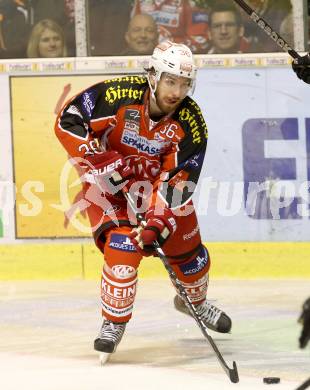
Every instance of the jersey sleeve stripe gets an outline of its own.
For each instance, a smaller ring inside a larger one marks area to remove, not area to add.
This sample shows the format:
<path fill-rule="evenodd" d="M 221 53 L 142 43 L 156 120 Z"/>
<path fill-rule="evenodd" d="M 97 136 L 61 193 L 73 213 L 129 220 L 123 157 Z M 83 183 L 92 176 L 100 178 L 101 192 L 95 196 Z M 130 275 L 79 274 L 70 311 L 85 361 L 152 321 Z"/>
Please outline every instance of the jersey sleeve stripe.
<path fill-rule="evenodd" d="M 60 123 L 61 123 L 60 117 L 58 121 L 58 126 L 57 126 L 59 130 L 68 134 L 71 136 L 80 140 L 87 141 L 89 137 L 89 132 L 86 131 L 85 136 L 85 137 L 80 136 L 69 130 L 67 130 L 62 127 Z"/>
<path fill-rule="evenodd" d="M 112 115 L 113 116 L 99 117 L 101 118 L 91 119 L 90 123 L 91 121 L 91 123 L 101 121 L 108 119 L 111 119 L 116 117 L 116 115 Z"/>

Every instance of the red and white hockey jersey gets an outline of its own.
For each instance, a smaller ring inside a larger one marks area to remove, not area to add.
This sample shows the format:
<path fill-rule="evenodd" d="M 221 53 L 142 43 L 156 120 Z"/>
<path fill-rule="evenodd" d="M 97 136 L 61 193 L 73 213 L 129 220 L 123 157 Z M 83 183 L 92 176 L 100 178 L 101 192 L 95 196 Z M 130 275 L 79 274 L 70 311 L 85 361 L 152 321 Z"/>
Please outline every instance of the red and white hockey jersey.
<path fill-rule="evenodd" d="M 124 156 L 128 165 L 134 167 L 136 180 L 145 180 L 153 184 L 154 195 L 161 187 L 162 197 L 168 205 L 177 207 L 188 201 L 192 194 L 199 177 L 204 158 L 207 142 L 207 128 L 200 109 L 190 97 L 186 97 L 173 114 L 165 117 L 157 123 L 153 123 L 148 115 L 149 88 L 146 78 L 137 76 L 128 76 L 104 81 L 85 90 L 70 100 L 65 106 L 58 116 L 55 126 L 56 135 L 71 157 L 84 157 L 86 153 L 93 151 L 98 147 L 98 143 L 103 144 L 107 150 L 116 150 Z M 191 183 L 191 188 L 186 187 L 186 181 Z M 172 204 L 178 198 L 179 204 Z M 175 192 L 179 192 L 180 196 L 175 197 Z"/>

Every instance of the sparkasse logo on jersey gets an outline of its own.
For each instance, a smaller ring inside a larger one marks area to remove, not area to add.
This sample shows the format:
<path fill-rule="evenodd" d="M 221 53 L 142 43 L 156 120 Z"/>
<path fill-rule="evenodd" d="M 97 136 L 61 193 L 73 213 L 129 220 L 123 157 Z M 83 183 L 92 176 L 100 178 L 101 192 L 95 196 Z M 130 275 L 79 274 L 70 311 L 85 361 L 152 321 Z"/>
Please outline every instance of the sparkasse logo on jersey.
<path fill-rule="evenodd" d="M 150 140 L 146 138 L 141 136 L 134 131 L 128 130 L 125 129 L 122 136 L 121 141 L 121 143 L 132 147 L 136 149 L 149 155 L 159 155 L 167 146 L 167 142 L 160 142 L 156 140 Z"/>

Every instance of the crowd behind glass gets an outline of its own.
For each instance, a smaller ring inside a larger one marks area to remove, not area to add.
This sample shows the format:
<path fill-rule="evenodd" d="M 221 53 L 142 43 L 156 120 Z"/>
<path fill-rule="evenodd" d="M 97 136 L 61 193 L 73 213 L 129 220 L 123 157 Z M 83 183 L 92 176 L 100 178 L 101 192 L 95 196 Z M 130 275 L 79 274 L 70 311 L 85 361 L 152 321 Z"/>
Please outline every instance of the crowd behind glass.
<path fill-rule="evenodd" d="M 158 42 L 167 39 L 186 44 L 197 54 L 255 53 L 282 51 L 279 47 L 262 32 L 232 0 L 86 0 L 87 56 L 147 55 L 151 53 Z M 76 55 L 75 21 L 76 23 L 75 0 L 0 0 L 0 59 L 21 58 L 41 58 L 72 57 Z M 291 0 L 247 0 L 248 4 L 253 8 L 290 44 L 294 45 L 293 13 Z"/>

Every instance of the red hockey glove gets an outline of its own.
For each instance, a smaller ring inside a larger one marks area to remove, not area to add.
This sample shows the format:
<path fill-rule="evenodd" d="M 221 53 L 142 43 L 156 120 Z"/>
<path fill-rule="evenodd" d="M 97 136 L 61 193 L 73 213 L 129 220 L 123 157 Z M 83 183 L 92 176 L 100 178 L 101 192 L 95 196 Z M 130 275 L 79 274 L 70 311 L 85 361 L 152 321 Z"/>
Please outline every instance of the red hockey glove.
<path fill-rule="evenodd" d="M 133 169 L 127 165 L 122 155 L 116 151 L 110 151 L 99 154 L 95 154 L 83 157 L 87 162 L 82 166 L 86 171 L 84 176 L 87 182 L 99 185 L 103 192 L 107 192 L 111 194 L 115 194 L 125 187 L 130 188 L 134 176 Z"/>
<path fill-rule="evenodd" d="M 156 241 L 162 246 L 171 235 L 175 232 L 177 227 L 175 218 L 172 212 L 169 208 L 164 208 L 160 215 L 155 214 L 155 208 L 151 207 L 145 215 L 146 227 L 139 226 L 138 228 L 133 229 L 129 236 L 137 251 L 144 256 L 149 256 L 154 254 L 154 249 L 153 242 Z"/>

